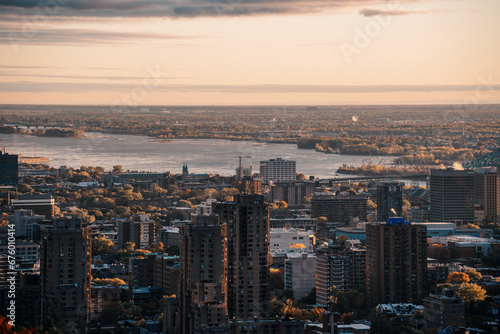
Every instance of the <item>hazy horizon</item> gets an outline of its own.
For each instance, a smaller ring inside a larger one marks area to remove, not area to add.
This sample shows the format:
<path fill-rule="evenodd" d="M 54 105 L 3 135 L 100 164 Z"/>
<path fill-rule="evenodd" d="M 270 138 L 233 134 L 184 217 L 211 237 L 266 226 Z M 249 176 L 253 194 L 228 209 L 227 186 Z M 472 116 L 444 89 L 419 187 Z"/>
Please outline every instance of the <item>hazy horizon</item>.
<path fill-rule="evenodd" d="M 181 2 L 144 0 L 132 2 L 127 0 L 71 1 L 56 0 L 45 5 L 30 1 L 0 3 L 0 51 L 3 56 L 0 62 L 0 98 L 4 104 L 99 105 L 358 105 L 483 104 L 500 103 L 500 68 L 497 63 L 500 58 L 500 44 L 496 36 L 500 29 L 500 2 L 493 0 L 412 0 L 390 1 L 368 0 L 319 0 L 315 1 L 295 0 L 205 0 Z"/>

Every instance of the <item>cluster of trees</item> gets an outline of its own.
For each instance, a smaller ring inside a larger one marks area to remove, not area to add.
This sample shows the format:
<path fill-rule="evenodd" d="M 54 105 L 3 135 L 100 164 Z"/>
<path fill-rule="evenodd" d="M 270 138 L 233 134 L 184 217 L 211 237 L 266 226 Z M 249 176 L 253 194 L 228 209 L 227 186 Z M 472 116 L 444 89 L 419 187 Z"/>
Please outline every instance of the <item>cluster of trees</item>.
<path fill-rule="evenodd" d="M 0 133 L 11 134 L 15 134 L 34 135 L 38 136 L 61 137 L 67 137 L 65 138 L 74 137 L 72 138 L 80 137 L 84 137 L 84 133 L 83 129 L 66 128 L 60 129 L 53 128 L 49 129 L 38 129 L 30 131 L 23 128 L 17 128 L 13 126 L 0 126 Z"/>

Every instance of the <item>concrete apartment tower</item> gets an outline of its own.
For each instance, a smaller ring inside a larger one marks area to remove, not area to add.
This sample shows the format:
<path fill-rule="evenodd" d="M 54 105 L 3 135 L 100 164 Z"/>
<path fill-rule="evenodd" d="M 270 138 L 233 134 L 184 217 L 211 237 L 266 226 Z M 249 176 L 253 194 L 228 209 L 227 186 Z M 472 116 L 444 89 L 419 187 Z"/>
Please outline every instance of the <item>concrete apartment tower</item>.
<path fill-rule="evenodd" d="M 179 301 L 179 314 L 176 333 L 185 334 L 229 333 L 229 324 L 227 314 L 226 292 L 227 288 L 226 281 L 227 261 L 225 253 L 226 245 L 226 225 L 219 224 L 219 217 L 215 215 L 203 216 L 192 216 L 192 222 L 180 226 L 180 272 Z"/>
<path fill-rule="evenodd" d="M 262 195 L 236 195 L 233 202 L 214 203 L 214 213 L 219 215 L 220 222 L 227 225 L 227 259 L 228 263 L 227 280 L 227 299 L 229 320 L 252 320 L 256 317 L 265 318 L 270 315 L 268 262 L 269 250 L 269 220 L 267 206 Z"/>
<path fill-rule="evenodd" d="M 83 227 L 80 218 L 54 218 L 52 226 L 41 227 L 41 263 L 40 267 L 41 273 L 40 279 L 41 289 L 41 321 L 50 321 L 63 333 L 72 333 L 76 331 L 84 332 L 87 328 L 90 307 L 91 253 L 91 226 Z"/>
<path fill-rule="evenodd" d="M 367 303 L 370 308 L 382 303 L 405 303 L 426 297 L 427 243 L 427 230 L 426 226 L 405 222 L 403 218 L 389 218 L 387 223 L 374 223 L 366 225 L 366 277 Z"/>
<path fill-rule="evenodd" d="M 385 222 L 390 217 L 400 217 L 403 215 L 403 211 L 402 184 L 398 182 L 385 182 L 377 185 L 377 221 L 381 222 Z"/>

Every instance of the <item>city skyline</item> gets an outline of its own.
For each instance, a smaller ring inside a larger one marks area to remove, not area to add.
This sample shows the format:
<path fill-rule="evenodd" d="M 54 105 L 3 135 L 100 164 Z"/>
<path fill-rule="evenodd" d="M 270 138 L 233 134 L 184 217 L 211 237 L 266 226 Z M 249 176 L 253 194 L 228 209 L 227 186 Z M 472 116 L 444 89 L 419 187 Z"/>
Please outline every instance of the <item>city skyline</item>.
<path fill-rule="evenodd" d="M 496 103 L 500 102 L 499 67 L 494 65 L 500 54 L 500 45 L 495 38 L 495 32 L 500 31 L 500 24 L 496 18 L 500 8 L 500 4 L 495 0 L 473 1 L 372 1 L 277 1 L 269 2 L 220 0 L 181 4 L 170 2 L 161 5 L 152 1 L 102 1 L 98 2 L 58 1 L 41 7 L 34 2 L 1 2 L 0 26 L 4 34 L 0 41 L 3 60 L 0 64 L 0 93 L 3 103 L 44 104 L 159 105 L 240 104 L 319 104 L 397 104 L 454 103 L 461 104 Z"/>

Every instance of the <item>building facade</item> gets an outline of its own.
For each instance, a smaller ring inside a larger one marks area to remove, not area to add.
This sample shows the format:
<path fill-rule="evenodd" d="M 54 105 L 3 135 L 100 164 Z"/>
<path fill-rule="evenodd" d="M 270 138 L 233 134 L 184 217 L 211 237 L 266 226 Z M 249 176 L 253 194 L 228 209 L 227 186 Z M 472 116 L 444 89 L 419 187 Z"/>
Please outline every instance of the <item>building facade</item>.
<path fill-rule="evenodd" d="M 410 302 L 414 300 L 421 299 L 426 296 L 427 244 L 427 227 L 406 222 L 401 218 L 389 218 L 387 223 L 372 223 L 366 225 L 366 292 L 368 306 L 373 307 L 378 304 Z"/>
<path fill-rule="evenodd" d="M 314 195 L 311 201 L 311 215 L 314 219 L 322 216 L 327 218 L 329 222 L 348 224 L 353 218 L 357 218 L 362 221 L 367 221 L 367 205 L 368 197 L 364 195 Z"/>
<path fill-rule="evenodd" d="M 18 183 L 18 155 L 14 155 L 6 153 L 0 150 L 0 185 L 9 186 L 16 186 Z"/>
<path fill-rule="evenodd" d="M 227 282 L 227 287 L 228 314 L 230 319 L 245 320 L 268 317 L 270 312 L 269 295 L 269 275 L 268 270 L 269 248 L 269 219 L 267 206 L 262 195 L 234 195 L 234 202 L 214 203 L 214 213 L 219 215 L 221 223 L 227 224 L 227 259 L 228 263 Z"/>
<path fill-rule="evenodd" d="M 485 220 L 489 222 L 498 222 L 500 217 L 500 213 L 499 190 L 498 183 L 500 183 L 498 179 L 497 170 L 499 168 L 481 168 L 474 173 L 474 201 L 484 213 Z"/>
<path fill-rule="evenodd" d="M 432 169 L 430 179 L 430 220 L 440 222 L 456 222 L 457 224 L 474 223 L 475 219 L 474 214 L 474 172 L 465 170 L 455 170 L 451 169 L 443 170 Z"/>
<path fill-rule="evenodd" d="M 284 280 L 284 286 L 285 290 L 293 290 L 294 299 L 297 300 L 309 293 L 316 285 L 316 255 L 305 253 L 289 253 L 285 261 Z"/>
<path fill-rule="evenodd" d="M 265 161 L 260 161 L 260 173 L 263 179 L 263 183 L 269 183 L 269 181 L 278 182 L 290 182 L 296 180 L 296 161 L 288 160 L 284 160 L 281 158 L 278 158 Z"/>
<path fill-rule="evenodd" d="M 177 332 L 181 334 L 218 333 L 228 332 L 229 328 L 226 297 L 227 285 L 226 280 L 227 260 L 225 250 L 227 237 L 226 225 L 219 224 L 219 217 L 215 215 L 209 216 L 193 216 L 191 223 L 180 225 L 180 276 L 179 299 L 179 318 Z"/>
<path fill-rule="evenodd" d="M 381 222 L 385 222 L 389 217 L 401 217 L 403 212 L 402 210 L 403 206 L 402 189 L 402 184 L 398 182 L 385 182 L 377 185 L 377 221 Z"/>
<path fill-rule="evenodd" d="M 41 273 L 40 277 L 41 291 L 41 321 L 50 321 L 63 332 L 85 331 L 88 325 L 90 304 L 91 254 L 91 226 L 83 226 L 81 220 L 77 218 L 55 218 L 51 226 L 41 227 Z"/>
<path fill-rule="evenodd" d="M 149 221 L 149 215 L 140 215 L 138 216 L 134 216 L 132 221 L 119 221 L 117 226 L 118 228 L 118 243 L 117 245 L 119 249 L 123 248 L 126 242 L 131 242 L 135 244 L 135 249 L 145 249 L 151 244 L 155 242 L 155 225 L 154 221 Z"/>

